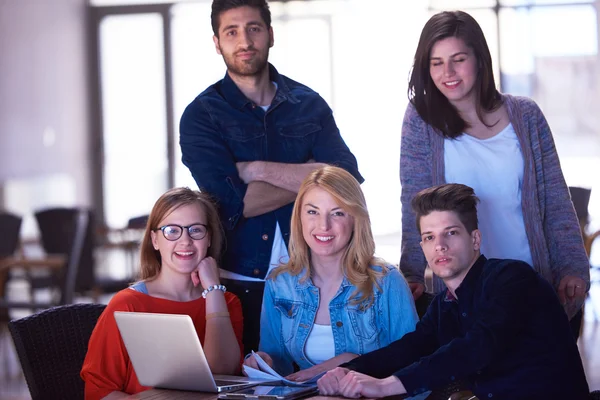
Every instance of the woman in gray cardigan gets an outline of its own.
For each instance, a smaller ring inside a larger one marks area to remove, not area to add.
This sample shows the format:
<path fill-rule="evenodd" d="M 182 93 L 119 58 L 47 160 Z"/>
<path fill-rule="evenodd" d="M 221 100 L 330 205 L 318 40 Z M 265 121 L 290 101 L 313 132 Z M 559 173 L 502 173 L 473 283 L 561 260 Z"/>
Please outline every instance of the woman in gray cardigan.
<path fill-rule="evenodd" d="M 481 201 L 479 208 L 480 228 L 489 245 L 481 251 L 489 258 L 511 258 L 526 261 L 555 288 L 570 319 L 578 313 L 578 319 L 573 319 L 574 333 L 578 333 L 581 315 L 581 306 L 589 289 L 589 262 L 584 249 L 579 225 L 561 169 L 551 132 L 543 113 L 532 99 L 500 94 L 495 87 L 490 53 L 481 28 L 469 14 L 457 11 L 437 13 L 428 21 L 422 31 L 415 57 L 409 85 L 409 104 L 403 121 L 400 166 L 402 213 L 402 251 L 400 265 L 416 300 L 423 294 L 426 262 L 419 245 L 420 240 L 410 202 L 417 192 L 427 187 L 449 182 L 466 184 L 474 188 Z M 442 281 L 434 277 L 433 292 L 441 292 L 444 287 Z M 448 249 L 439 249 L 442 255 Z"/>

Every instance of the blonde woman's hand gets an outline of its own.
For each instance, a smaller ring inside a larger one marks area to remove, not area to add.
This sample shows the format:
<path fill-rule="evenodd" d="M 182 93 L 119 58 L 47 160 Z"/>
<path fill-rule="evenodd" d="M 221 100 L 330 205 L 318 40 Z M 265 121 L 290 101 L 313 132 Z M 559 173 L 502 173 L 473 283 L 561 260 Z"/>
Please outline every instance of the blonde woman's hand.
<path fill-rule="evenodd" d="M 191 278 L 194 286 L 202 285 L 202 287 L 207 288 L 211 286 L 220 284 L 219 274 L 219 270 L 216 261 L 213 257 L 207 257 L 200 261 L 198 266 L 191 274 Z"/>
<path fill-rule="evenodd" d="M 250 367 L 255 369 L 260 370 L 258 363 L 253 355 L 248 356 L 244 361 L 244 365 L 246 365 Z M 273 367 L 273 361 L 271 357 L 266 353 L 261 351 L 254 352 L 259 355 L 270 367 Z"/>

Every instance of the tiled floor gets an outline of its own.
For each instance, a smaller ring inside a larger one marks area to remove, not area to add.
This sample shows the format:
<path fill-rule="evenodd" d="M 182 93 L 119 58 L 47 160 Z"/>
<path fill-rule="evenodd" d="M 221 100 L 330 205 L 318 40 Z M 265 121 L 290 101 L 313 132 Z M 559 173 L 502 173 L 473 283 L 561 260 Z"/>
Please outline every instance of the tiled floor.
<path fill-rule="evenodd" d="M 578 343 L 589 385 L 591 390 L 600 390 L 600 269 L 592 270 L 592 277 L 593 283 L 588 300 L 586 304 L 584 324 L 581 338 Z M 10 336 L 5 326 L 0 326 L 0 400 L 26 400 L 30 398 Z"/>

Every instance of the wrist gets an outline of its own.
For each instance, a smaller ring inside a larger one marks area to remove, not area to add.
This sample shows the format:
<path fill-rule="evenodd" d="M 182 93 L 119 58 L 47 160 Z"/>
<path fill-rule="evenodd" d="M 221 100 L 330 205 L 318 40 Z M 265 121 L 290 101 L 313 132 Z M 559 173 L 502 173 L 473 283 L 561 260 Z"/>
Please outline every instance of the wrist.
<path fill-rule="evenodd" d="M 220 291 L 224 293 L 225 293 L 227 289 L 226 288 L 225 286 L 221 284 L 216 284 L 218 285 L 211 285 L 205 288 L 201 295 L 205 300 L 208 294 L 216 291 Z"/>
<path fill-rule="evenodd" d="M 262 161 L 255 161 L 250 163 L 250 171 L 252 178 L 253 181 L 266 181 L 267 174 L 266 173 L 266 163 Z"/>
<path fill-rule="evenodd" d="M 406 394 L 406 389 L 398 377 L 392 375 L 387 378 L 383 378 L 384 388 L 384 392 L 385 396 L 390 396 L 402 394 Z"/>

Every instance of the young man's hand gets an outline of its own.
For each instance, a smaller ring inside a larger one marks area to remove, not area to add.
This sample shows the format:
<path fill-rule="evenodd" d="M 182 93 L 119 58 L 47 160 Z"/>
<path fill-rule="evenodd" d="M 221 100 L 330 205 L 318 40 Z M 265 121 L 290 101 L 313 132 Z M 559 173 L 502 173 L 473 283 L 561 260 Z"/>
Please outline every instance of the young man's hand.
<path fill-rule="evenodd" d="M 364 397 L 377 398 L 395 395 L 404 394 L 406 393 L 406 389 L 400 380 L 393 375 L 383 379 L 378 379 L 353 371 L 349 371 L 339 383 L 340 388 L 340 392 L 344 397 L 355 398 Z"/>
<path fill-rule="evenodd" d="M 340 381 L 347 375 L 350 370 L 346 368 L 338 367 L 329 371 L 324 375 L 317 381 L 317 385 L 319 389 L 319 394 L 331 396 L 340 394 Z"/>

